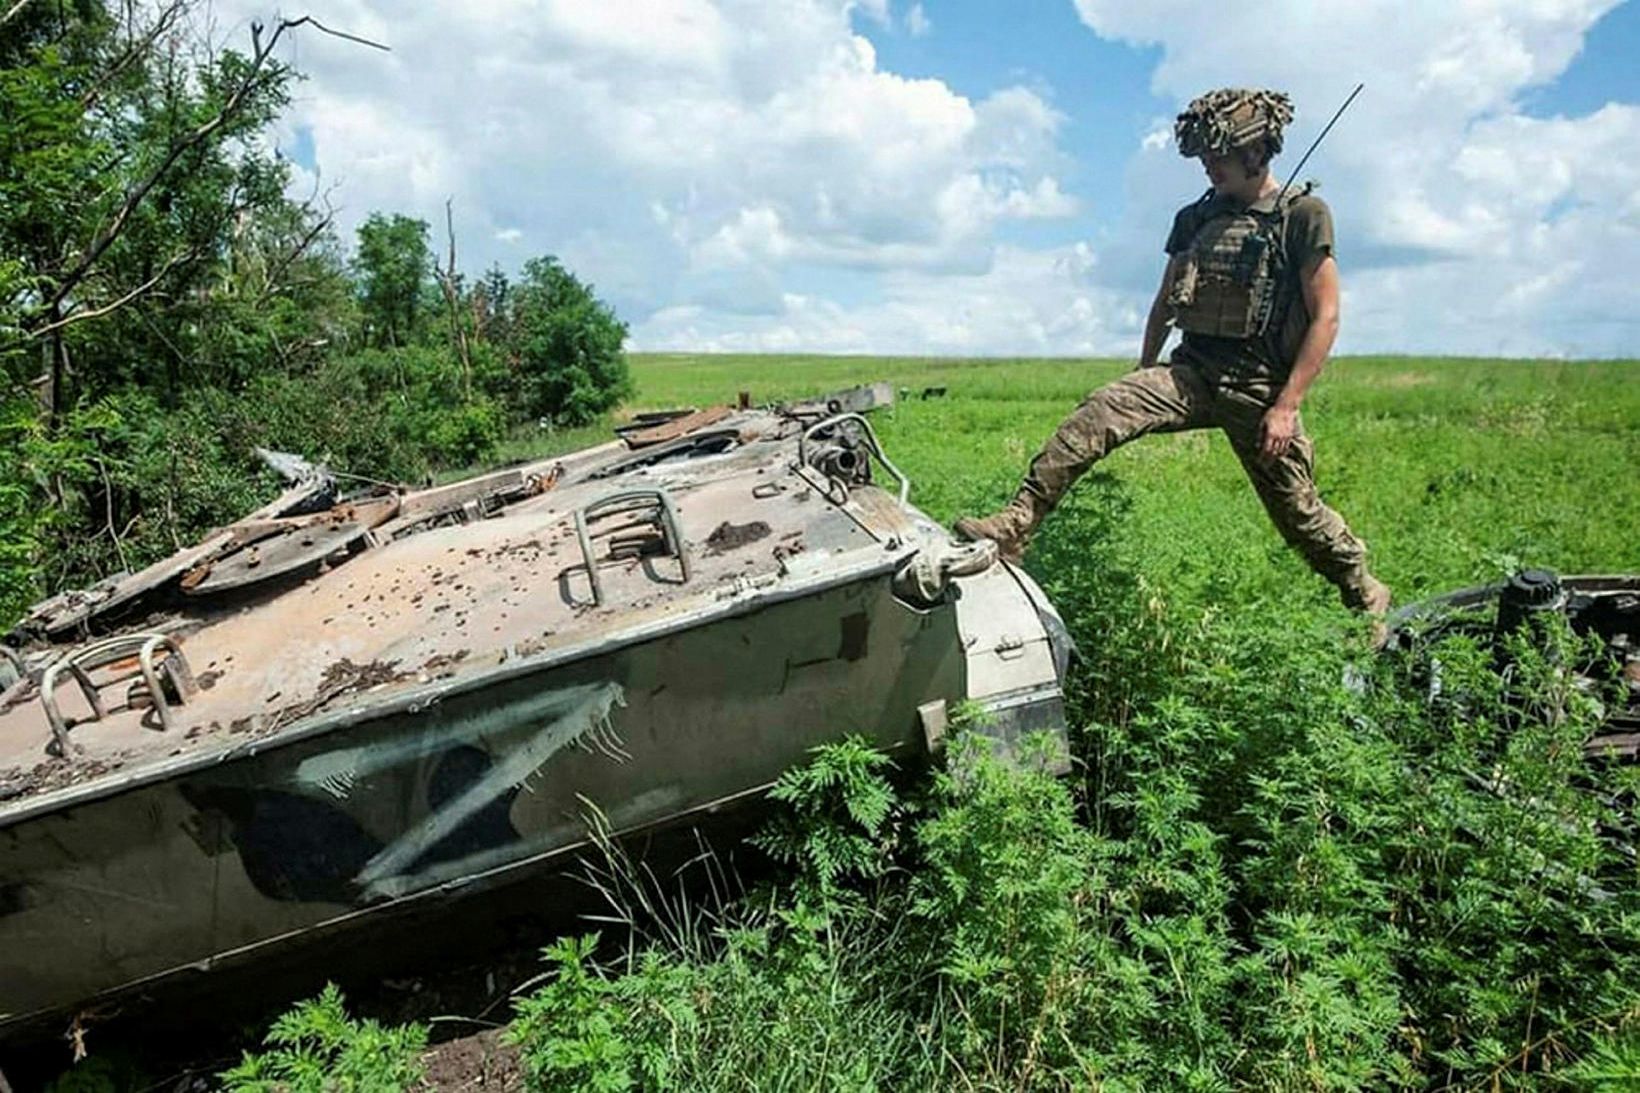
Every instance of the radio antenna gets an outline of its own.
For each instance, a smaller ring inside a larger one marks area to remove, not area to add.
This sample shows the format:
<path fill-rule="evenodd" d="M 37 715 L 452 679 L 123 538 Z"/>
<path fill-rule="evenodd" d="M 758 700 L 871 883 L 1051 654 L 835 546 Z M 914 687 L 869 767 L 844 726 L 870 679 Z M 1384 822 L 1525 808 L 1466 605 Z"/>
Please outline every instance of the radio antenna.
<path fill-rule="evenodd" d="M 1293 181 L 1300 173 L 1310 157 L 1351 104 L 1364 88 L 1364 83 L 1358 83 L 1303 155 L 1278 194 L 1276 208 L 1280 208 L 1281 201 Z"/>

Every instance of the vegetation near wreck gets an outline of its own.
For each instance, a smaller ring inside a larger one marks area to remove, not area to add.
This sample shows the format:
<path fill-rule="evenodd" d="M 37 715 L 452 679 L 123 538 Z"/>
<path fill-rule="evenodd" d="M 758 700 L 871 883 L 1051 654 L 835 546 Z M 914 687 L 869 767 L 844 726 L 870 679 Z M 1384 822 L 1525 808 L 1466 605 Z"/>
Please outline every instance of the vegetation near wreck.
<path fill-rule="evenodd" d="M 739 899 L 684 903 L 612 846 L 598 874 L 619 933 L 567 938 L 546 950 L 546 974 L 517 998 L 509 1032 L 533 1089 L 1134 1089 L 1623 1088 L 1640 1077 L 1640 933 L 1632 852 L 1616 837 L 1636 786 L 1585 759 L 1581 744 L 1603 715 L 1597 696 L 1569 690 L 1561 670 L 1577 640 L 1562 631 L 1544 645 L 1516 643 L 1506 675 L 1474 641 L 1451 638 L 1429 654 L 1362 665 L 1321 620 L 1288 619 L 1314 653 L 1285 662 L 1268 633 L 1237 619 L 1197 616 L 1179 641 L 1143 653 L 1171 692 L 1139 709 L 1082 694 L 1084 746 L 1100 760 L 1065 780 L 1042 773 L 1042 762 L 1001 762 L 981 737 L 959 732 L 941 769 L 913 775 L 852 739 L 823 747 L 779 783 L 780 811 L 757 840 L 788 871 Z M 1422 670 L 1438 658 L 1444 698 L 1432 700 Z M 1158 603 L 1111 602 L 1157 623 Z"/>
<path fill-rule="evenodd" d="M 425 1075 L 419 1056 L 427 1041 L 427 1028 L 417 1023 L 388 1029 L 371 1020 L 357 1021 L 347 1014 L 340 991 L 331 984 L 317 997 L 297 1005 L 274 1023 L 265 1037 L 266 1051 L 246 1054 L 240 1065 L 222 1075 L 222 1086 L 229 1093 L 324 1093 L 337 1089 L 349 1093 L 390 1093 L 410 1087 Z"/>
<path fill-rule="evenodd" d="M 1125 449 L 1081 485 L 1027 562 L 1071 624 L 1083 657 L 1072 670 L 1071 718 L 1078 763 L 1068 780 L 1001 763 L 973 742 L 956 746 L 941 772 L 918 775 L 851 741 L 826 748 L 780 783 L 780 810 L 756 842 L 785 872 L 743 898 L 679 906 L 635 866 L 603 872 L 618 924 L 549 948 L 542 980 L 517 997 L 509 1033 L 535 1089 L 1312 1089 L 1625 1088 L 1640 1080 L 1640 899 L 1628 830 L 1636 773 L 1586 759 L 1580 746 L 1612 696 L 1568 686 L 1571 636 L 1514 648 L 1502 674 L 1491 650 L 1457 638 L 1436 649 L 1442 685 L 1433 699 L 1425 656 L 1368 655 L 1360 628 L 1267 527 L 1222 438 L 1187 434 Z M 1526 561 L 1571 571 L 1640 569 L 1634 538 L 1607 515 L 1634 505 L 1637 403 L 1620 365 L 1364 360 L 1335 362 L 1314 398 L 1323 491 L 1358 524 L 1403 600 L 1489 579 Z M 1121 365 L 1078 362 L 861 361 L 647 357 L 634 366 L 643 406 L 698 403 L 724 388 L 796 395 L 883 375 L 911 394 L 877 423 L 920 503 L 942 520 L 1002 498 L 1033 444 L 1076 397 Z M 939 384 L 949 396 L 922 401 L 916 392 Z"/>
<path fill-rule="evenodd" d="M 1350 688 L 1340 682 L 1347 655 L 1334 651 L 1301 668 L 1281 665 L 1242 623 L 1199 622 L 1201 645 L 1170 657 L 1180 688 L 1121 725 L 1096 716 L 1085 728 L 1103 763 L 1069 782 L 995 759 L 972 738 L 960 741 L 945 770 L 908 787 L 852 742 L 826 747 L 781 786 L 790 811 L 767 840 L 793 868 L 789 880 L 717 913 L 707 930 L 641 929 L 625 957 L 597 963 L 593 938 L 569 939 L 547 951 L 551 979 L 519 1001 L 512 1033 L 537 1088 L 947 1088 L 1266 1089 L 1582 1087 L 1636 1078 L 1634 1021 L 1640 1017 L 1640 940 L 1632 859 L 1609 835 L 1621 816 L 1579 747 L 1600 716 L 1596 704 L 1558 693 L 1560 648 L 1519 650 L 1518 672 L 1508 685 L 1473 647 L 1455 641 L 1439 650 L 1454 705 L 1430 705 L 1403 661 L 1387 660 Z"/>

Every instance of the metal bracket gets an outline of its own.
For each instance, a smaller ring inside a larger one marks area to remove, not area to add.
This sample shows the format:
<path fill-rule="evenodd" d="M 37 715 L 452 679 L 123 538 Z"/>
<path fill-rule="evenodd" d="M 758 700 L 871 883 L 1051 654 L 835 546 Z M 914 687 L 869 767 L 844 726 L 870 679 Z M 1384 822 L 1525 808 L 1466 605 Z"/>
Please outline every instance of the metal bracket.
<path fill-rule="evenodd" d="M 649 519 L 659 528 L 667 551 L 678 560 L 681 573 L 680 583 L 687 583 L 691 575 L 691 566 L 674 504 L 665 490 L 657 488 L 645 488 L 618 492 L 591 502 L 575 510 L 574 515 L 577 537 L 593 596 L 593 605 L 603 604 L 603 592 L 589 526 L 593 521 L 616 515 L 652 509 Z"/>
<path fill-rule="evenodd" d="M 899 483 L 898 502 L 903 507 L 907 502 L 911 484 L 909 478 L 888 459 L 870 424 L 861 413 L 840 413 L 822 420 L 806 428 L 799 440 L 797 462 L 802 467 L 809 466 L 809 442 L 823 432 L 838 429 L 842 424 L 852 422 L 858 425 L 869 452 Z"/>
<path fill-rule="evenodd" d="M 9 646 L 0 645 L 0 659 L 4 659 L 11 667 L 16 677 L 0 690 L 7 690 L 17 682 L 28 678 L 27 668 L 20 654 Z"/>
<path fill-rule="evenodd" d="M 917 713 L 927 752 L 931 755 L 943 754 L 950 727 L 950 718 L 946 700 L 937 699 L 917 706 Z"/>
<path fill-rule="evenodd" d="M 164 685 L 167 678 L 173 685 L 181 701 L 186 701 L 197 689 L 193 674 L 177 641 L 168 635 L 157 633 L 140 633 L 112 637 L 67 653 L 45 669 L 39 682 L 40 696 L 53 737 L 46 750 L 51 754 L 65 757 L 69 751 L 68 725 L 56 701 L 59 677 L 65 672 L 74 678 L 98 721 L 104 719 L 108 712 L 100 693 L 101 688 L 139 677 L 143 679 L 158 715 L 162 732 L 175 729 L 175 721 Z M 90 678 L 89 671 L 130 657 L 134 653 L 138 658 L 138 669 L 113 676 L 99 685 Z M 164 661 L 156 662 L 156 654 L 163 648 L 166 654 Z"/>

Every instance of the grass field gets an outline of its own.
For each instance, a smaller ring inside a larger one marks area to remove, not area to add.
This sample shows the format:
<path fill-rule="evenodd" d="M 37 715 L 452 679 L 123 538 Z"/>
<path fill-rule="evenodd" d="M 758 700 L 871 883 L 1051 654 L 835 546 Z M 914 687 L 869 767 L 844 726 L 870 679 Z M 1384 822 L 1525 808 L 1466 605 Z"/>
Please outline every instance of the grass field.
<path fill-rule="evenodd" d="M 1352 358 L 1331 362 L 1304 405 L 1305 426 L 1316 440 L 1320 489 L 1371 547 L 1372 563 L 1402 596 L 1423 596 L 1524 562 L 1574 572 L 1640 570 L 1640 536 L 1635 533 L 1640 481 L 1640 372 L 1634 362 L 1567 363 L 1408 358 Z M 913 501 L 940 520 L 999 504 L 1010 495 L 1031 454 L 1084 394 L 1129 367 L 1121 362 L 765 357 L 654 355 L 634 358 L 637 408 L 719 402 L 745 389 L 758 401 L 808 395 L 881 378 L 913 394 L 878 420 L 884 443 L 914 483 Z M 1179 599 L 1255 605 L 1265 598 L 1328 598 L 1269 527 L 1223 437 L 1208 432 L 1146 439 L 1114 454 L 1072 502 L 1078 508 L 1114 503 L 1112 534 L 1130 543 L 1143 571 Z M 931 386 L 946 386 L 947 398 L 920 402 L 915 395 Z"/>
<path fill-rule="evenodd" d="M 602 1064 L 643 1084 L 643 1055 L 708 1088 L 1456 1088 L 1640 1082 L 1634 1027 L 1640 987 L 1640 923 L 1634 870 L 1586 840 L 1600 822 L 1579 790 L 1591 777 L 1566 748 L 1577 718 L 1533 726 L 1514 723 L 1487 662 L 1471 661 L 1482 698 L 1456 717 L 1410 701 L 1405 676 L 1364 654 L 1361 625 L 1271 529 L 1223 437 L 1206 432 L 1144 439 L 1104 460 L 1051 521 L 1027 563 L 1065 613 L 1085 655 L 1070 689 L 1081 772 L 1071 791 L 980 777 L 873 830 L 907 875 L 854 888 L 860 902 L 832 902 L 801 882 L 828 854 L 796 859 L 795 908 L 831 907 L 821 938 L 759 919 L 757 959 L 735 949 L 677 952 L 595 989 L 574 986 L 582 957 L 561 953 L 561 979 L 526 1006 L 517 1031 L 543 1085 L 593 1084 Z M 1567 573 L 1640 571 L 1640 392 L 1634 364 L 1366 358 L 1333 362 L 1305 405 L 1323 494 L 1369 544 L 1372 565 L 1405 602 L 1537 564 Z M 636 358 L 637 407 L 793 398 L 881 378 L 912 395 L 876 418 L 886 448 L 913 480 L 913 501 L 942 522 L 1004 502 L 1039 444 L 1084 394 L 1128 367 L 1116 361 L 972 361 L 656 355 Z M 578 1021 L 668 994 L 725 991 L 758 1000 L 745 1006 L 683 1006 L 699 1024 L 681 1040 L 636 1015 L 618 1023 L 633 1056 L 565 1064 L 549 1045 L 597 1042 Z M 1532 817 L 1476 793 L 1461 772 L 1486 763 L 1554 804 Z M 806 812 L 817 834 L 860 833 L 834 791 L 830 811 Z M 1598 873 L 1619 889 L 1599 906 L 1565 892 Z M 1362 694 L 1339 685 L 1349 664 L 1377 681 Z M 1619 799 L 1635 787 L 1629 774 L 1601 783 Z M 922 913 L 926 933 L 887 925 Z M 816 1012 L 801 997 L 818 992 L 834 1003 Z"/>
<path fill-rule="evenodd" d="M 634 918 L 631 944 L 566 942 L 549 953 L 550 976 L 519 1000 L 511 1031 L 534 1089 L 1307 1089 L 1634 1088 L 1640 1081 L 1640 877 L 1610 831 L 1632 820 L 1636 772 L 1590 767 L 1580 749 L 1601 708 L 1565 678 L 1570 644 L 1520 651 L 1501 677 L 1490 649 L 1460 642 L 1441 648 L 1445 700 L 1432 701 L 1415 664 L 1366 652 L 1364 628 L 1271 529 L 1222 436 L 1199 433 L 1145 439 L 1107 458 L 1054 517 L 1026 562 L 1064 613 L 1083 652 L 1069 688 L 1077 771 L 1066 783 L 961 754 L 934 780 L 894 777 L 862 749 L 833 748 L 785 787 L 789 821 L 767 845 L 789 873 L 744 902 Z M 1364 358 L 1332 363 L 1304 407 L 1323 493 L 1369 544 L 1371 564 L 1405 602 L 1533 564 L 1568 572 L 1640 572 L 1640 394 L 1635 364 Z M 1004 502 L 1033 451 L 1081 396 L 1126 367 L 1110 361 L 975 361 L 652 355 L 635 358 L 636 409 L 803 396 L 880 378 L 913 394 L 874 418 L 887 450 L 912 479 L 912 500 L 941 521 Z M 348 1030 L 332 1000 L 282 1023 L 295 1040 L 242 1067 L 234 1088 L 250 1089 L 304 1052 L 369 1070 L 385 1050 L 381 1030 Z M 513 458 L 589 441 L 580 432 L 517 442 Z"/>

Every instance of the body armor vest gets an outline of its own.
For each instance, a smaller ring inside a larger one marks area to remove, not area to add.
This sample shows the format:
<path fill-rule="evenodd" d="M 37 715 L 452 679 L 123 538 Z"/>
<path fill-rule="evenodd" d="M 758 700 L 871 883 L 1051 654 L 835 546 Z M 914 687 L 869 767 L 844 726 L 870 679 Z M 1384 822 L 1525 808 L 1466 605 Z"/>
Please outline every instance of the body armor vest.
<path fill-rule="evenodd" d="M 1182 331 L 1208 336 L 1241 339 L 1261 337 L 1269 327 L 1280 278 L 1285 272 L 1284 227 L 1290 202 L 1311 191 L 1307 185 L 1279 202 L 1278 208 L 1267 212 L 1250 208 L 1230 209 L 1202 223 L 1184 254 L 1184 261 L 1167 299 L 1173 324 Z"/>

